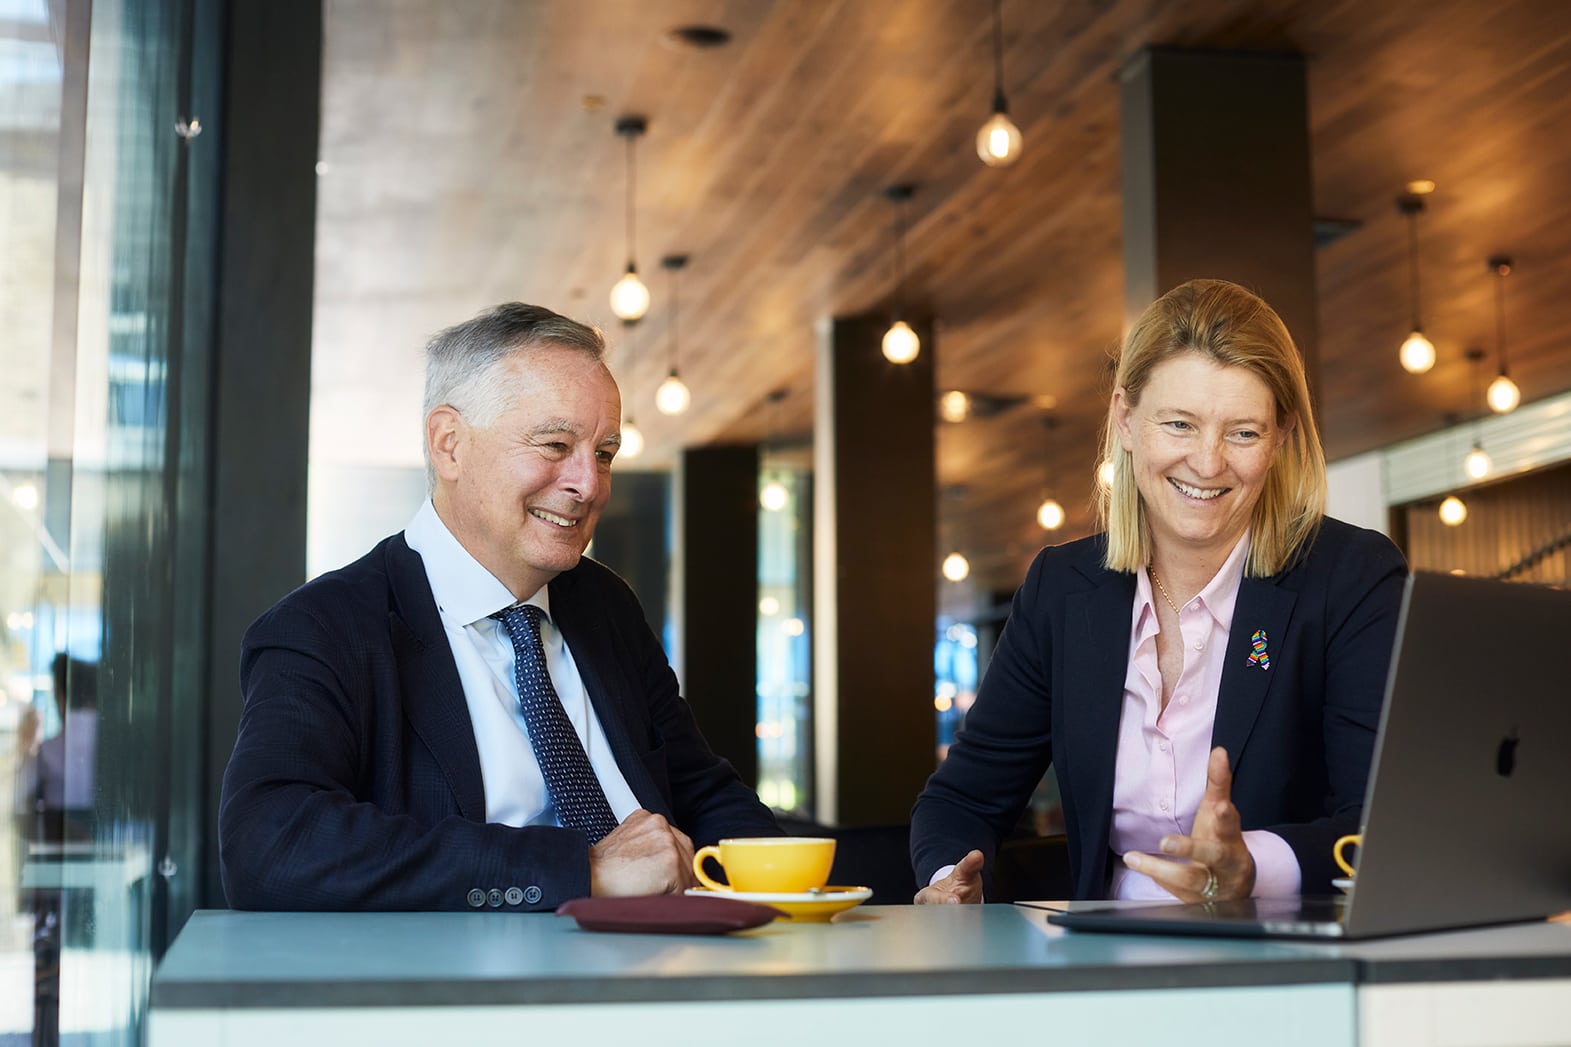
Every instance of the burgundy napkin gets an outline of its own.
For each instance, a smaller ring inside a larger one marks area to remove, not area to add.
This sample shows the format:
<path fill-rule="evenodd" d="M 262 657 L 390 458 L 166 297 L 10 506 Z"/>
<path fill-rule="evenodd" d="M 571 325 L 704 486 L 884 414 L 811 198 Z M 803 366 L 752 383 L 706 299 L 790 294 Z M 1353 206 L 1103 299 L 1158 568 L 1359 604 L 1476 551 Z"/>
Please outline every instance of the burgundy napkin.
<path fill-rule="evenodd" d="M 584 930 L 634 933 L 719 934 L 756 927 L 785 914 L 769 906 L 728 898 L 661 894 L 630 897 L 589 897 L 571 900 L 558 907 L 556 915 L 572 916 Z"/>

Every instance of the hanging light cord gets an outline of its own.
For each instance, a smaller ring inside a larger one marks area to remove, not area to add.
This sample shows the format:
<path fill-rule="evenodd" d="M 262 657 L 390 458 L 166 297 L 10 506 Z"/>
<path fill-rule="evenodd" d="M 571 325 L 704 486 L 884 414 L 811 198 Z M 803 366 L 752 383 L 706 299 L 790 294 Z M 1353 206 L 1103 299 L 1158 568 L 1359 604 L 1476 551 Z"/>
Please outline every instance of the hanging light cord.
<path fill-rule="evenodd" d="M 1507 375 L 1507 354 L 1505 304 L 1505 279 L 1510 267 L 1503 264 L 1495 267 L 1497 278 L 1496 308 L 1497 320 L 1497 343 L 1501 376 Z"/>
<path fill-rule="evenodd" d="M 1421 330 L 1419 255 L 1418 232 L 1417 227 L 1418 209 L 1409 210 L 1411 303 L 1412 307 L 1413 328 L 1416 332 Z"/>
<path fill-rule="evenodd" d="M 679 284 L 679 269 L 671 268 L 671 276 L 670 349 L 671 372 L 674 376 L 677 372 L 678 362 L 678 328 L 679 306 L 678 290 Z"/>
<path fill-rule="evenodd" d="M 905 232 L 904 223 L 905 202 L 901 201 L 896 204 L 895 226 L 896 234 L 896 246 L 897 283 L 896 294 L 897 319 L 904 319 L 905 307 L 905 279 L 906 275 L 904 249 L 903 245 Z"/>
<path fill-rule="evenodd" d="M 636 167 L 634 157 L 635 137 L 629 133 L 626 138 L 627 143 L 626 156 L 626 194 L 626 220 L 628 263 L 630 268 L 635 265 L 636 252 L 635 229 Z"/>
<path fill-rule="evenodd" d="M 994 104 L 997 111 L 1002 112 L 1007 108 L 1003 85 L 1003 41 L 1001 21 L 1001 0 L 994 0 L 995 83 L 995 99 Z"/>

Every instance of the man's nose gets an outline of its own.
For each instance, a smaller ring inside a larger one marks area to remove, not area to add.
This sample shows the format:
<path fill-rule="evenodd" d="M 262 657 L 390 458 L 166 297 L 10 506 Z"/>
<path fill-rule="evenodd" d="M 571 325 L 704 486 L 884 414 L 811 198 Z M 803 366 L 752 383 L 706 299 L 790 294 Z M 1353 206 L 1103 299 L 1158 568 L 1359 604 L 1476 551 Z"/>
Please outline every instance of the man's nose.
<path fill-rule="evenodd" d="M 575 453 L 565 461 L 559 478 L 562 487 L 581 501 L 587 502 L 593 500 L 599 492 L 601 484 L 606 481 L 600 470 L 598 461 L 593 452 L 589 451 L 582 453 Z"/>

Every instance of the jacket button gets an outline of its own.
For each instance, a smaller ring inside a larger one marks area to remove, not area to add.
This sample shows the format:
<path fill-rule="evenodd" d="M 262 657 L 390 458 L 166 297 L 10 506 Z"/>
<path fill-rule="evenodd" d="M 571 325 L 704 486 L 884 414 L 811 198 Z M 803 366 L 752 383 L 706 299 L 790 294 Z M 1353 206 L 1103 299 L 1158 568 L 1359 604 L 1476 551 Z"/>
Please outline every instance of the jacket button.
<path fill-rule="evenodd" d="M 531 905 L 538 903 L 542 897 L 542 890 L 537 886 L 531 885 L 524 890 L 523 895 L 524 901 Z"/>
<path fill-rule="evenodd" d="M 516 886 L 512 886 L 507 889 L 505 893 L 505 900 L 508 905 L 512 906 L 516 906 L 522 903 L 524 896 L 524 892 Z"/>
<path fill-rule="evenodd" d="M 499 907 L 503 904 L 503 892 L 497 888 L 492 888 L 488 894 L 488 902 L 490 906 L 494 908 Z"/>
<path fill-rule="evenodd" d="M 478 888 L 474 888 L 469 891 L 467 897 L 467 901 L 470 906 L 476 908 L 480 908 L 485 904 L 486 898 L 485 892 Z"/>

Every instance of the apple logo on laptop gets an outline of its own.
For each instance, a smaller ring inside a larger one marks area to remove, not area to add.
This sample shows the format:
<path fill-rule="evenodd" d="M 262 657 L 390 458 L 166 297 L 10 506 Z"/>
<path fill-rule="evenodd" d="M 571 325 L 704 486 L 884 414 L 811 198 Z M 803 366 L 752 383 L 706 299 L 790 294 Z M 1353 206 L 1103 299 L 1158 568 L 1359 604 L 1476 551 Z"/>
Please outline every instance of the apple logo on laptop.
<path fill-rule="evenodd" d="M 1509 777 L 1514 773 L 1516 762 L 1516 751 L 1519 741 L 1516 730 L 1515 728 L 1501 741 L 1497 753 L 1496 770 L 1501 777 Z"/>

